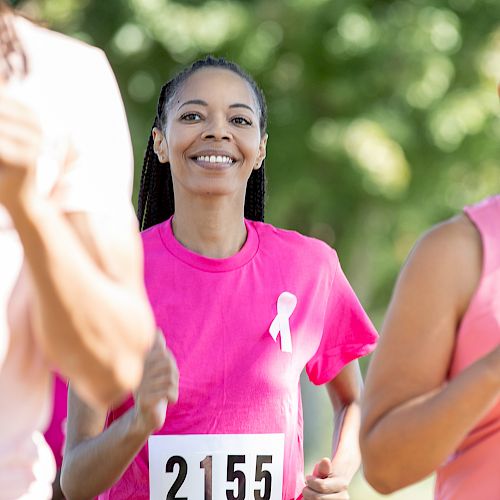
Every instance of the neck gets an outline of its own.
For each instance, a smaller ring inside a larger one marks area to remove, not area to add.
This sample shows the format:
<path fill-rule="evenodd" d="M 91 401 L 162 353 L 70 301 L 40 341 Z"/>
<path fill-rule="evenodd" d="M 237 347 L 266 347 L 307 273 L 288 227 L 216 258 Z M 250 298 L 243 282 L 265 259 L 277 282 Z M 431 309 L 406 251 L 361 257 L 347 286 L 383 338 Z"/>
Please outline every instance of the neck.
<path fill-rule="evenodd" d="M 244 192 L 242 196 L 230 197 L 226 196 L 194 197 L 176 196 L 175 213 L 173 219 L 172 226 L 175 237 L 182 245 L 194 252 L 210 258 L 226 258 L 236 254 L 243 246 L 247 237 L 247 232 L 244 220 Z"/>

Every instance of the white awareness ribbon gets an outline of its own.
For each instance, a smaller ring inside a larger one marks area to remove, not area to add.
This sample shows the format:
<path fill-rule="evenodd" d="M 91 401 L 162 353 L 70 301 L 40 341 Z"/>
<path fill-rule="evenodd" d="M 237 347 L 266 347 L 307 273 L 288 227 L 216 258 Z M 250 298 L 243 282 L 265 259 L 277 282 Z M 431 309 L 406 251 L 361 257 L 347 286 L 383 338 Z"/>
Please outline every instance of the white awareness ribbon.
<path fill-rule="evenodd" d="M 282 352 L 292 353 L 292 345 L 289 320 L 297 305 L 297 300 L 296 296 L 289 292 L 284 291 L 279 295 L 277 303 L 277 314 L 270 326 L 269 332 L 275 342 L 276 342 L 278 334 L 280 332 L 281 346 Z"/>

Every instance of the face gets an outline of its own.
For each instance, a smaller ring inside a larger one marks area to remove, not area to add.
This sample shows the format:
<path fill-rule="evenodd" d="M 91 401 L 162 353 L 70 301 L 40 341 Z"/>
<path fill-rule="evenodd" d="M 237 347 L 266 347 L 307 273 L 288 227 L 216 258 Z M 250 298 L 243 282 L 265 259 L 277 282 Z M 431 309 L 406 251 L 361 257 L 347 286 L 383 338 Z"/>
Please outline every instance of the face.
<path fill-rule="evenodd" d="M 155 152 L 162 163 L 170 162 L 175 197 L 192 194 L 206 196 L 233 196 L 239 203 L 244 200 L 247 181 L 252 171 L 261 167 L 265 154 L 267 135 L 261 137 L 259 126 L 259 108 L 250 85 L 238 75 L 228 70 L 216 68 L 204 68 L 194 73 L 184 82 L 167 109 L 167 122 L 164 131 L 153 130 Z"/>

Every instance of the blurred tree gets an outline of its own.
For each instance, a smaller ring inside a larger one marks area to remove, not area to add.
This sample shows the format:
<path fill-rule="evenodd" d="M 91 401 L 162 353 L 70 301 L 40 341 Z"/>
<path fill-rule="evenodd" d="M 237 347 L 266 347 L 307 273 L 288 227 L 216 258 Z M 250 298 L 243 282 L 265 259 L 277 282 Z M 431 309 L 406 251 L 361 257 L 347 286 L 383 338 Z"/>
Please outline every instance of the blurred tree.
<path fill-rule="evenodd" d="M 246 0 L 177 0 L 41 0 L 27 3 L 56 29 L 92 42 L 106 50 L 123 93 L 132 132 L 138 175 L 160 87 L 178 68 L 209 52 L 236 60 L 258 79 L 267 96 L 270 111 L 268 168 L 269 182 L 268 221 L 320 237 L 336 247 L 352 283 L 379 326 L 398 270 L 417 236 L 432 224 L 460 210 L 463 205 L 500 190 L 498 170 L 500 125 L 494 81 L 500 78 L 500 5 L 497 0 Z"/>

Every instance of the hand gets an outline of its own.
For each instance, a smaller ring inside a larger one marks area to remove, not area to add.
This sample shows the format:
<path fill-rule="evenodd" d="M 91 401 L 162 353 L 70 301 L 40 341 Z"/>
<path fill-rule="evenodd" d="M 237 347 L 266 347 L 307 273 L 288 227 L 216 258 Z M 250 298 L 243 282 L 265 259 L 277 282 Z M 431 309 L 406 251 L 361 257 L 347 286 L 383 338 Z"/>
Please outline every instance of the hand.
<path fill-rule="evenodd" d="M 316 464 L 312 475 L 306 477 L 306 486 L 302 492 L 304 500 L 321 500 L 348 499 L 350 498 L 347 490 L 349 483 L 346 477 L 336 476 L 333 470 L 332 461 L 328 458 L 324 458 Z"/>
<path fill-rule="evenodd" d="M 14 210 L 17 203 L 23 204 L 29 200 L 34 192 L 35 182 L 35 166 L 41 150 L 42 138 L 42 132 L 34 113 L 27 107 L 18 101 L 8 96 L 0 88 L 0 202 L 10 211 Z"/>
<path fill-rule="evenodd" d="M 136 420 L 145 431 L 149 434 L 155 430 L 163 426 L 166 415 L 167 402 L 175 403 L 178 398 L 178 382 L 179 376 L 177 366 L 174 357 L 170 351 L 166 346 L 164 337 L 162 331 L 158 330 L 155 340 L 145 360 L 142 379 L 138 389 L 135 394 L 135 405 L 134 407 Z"/>

